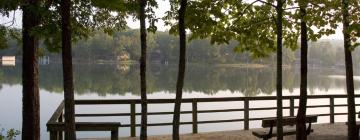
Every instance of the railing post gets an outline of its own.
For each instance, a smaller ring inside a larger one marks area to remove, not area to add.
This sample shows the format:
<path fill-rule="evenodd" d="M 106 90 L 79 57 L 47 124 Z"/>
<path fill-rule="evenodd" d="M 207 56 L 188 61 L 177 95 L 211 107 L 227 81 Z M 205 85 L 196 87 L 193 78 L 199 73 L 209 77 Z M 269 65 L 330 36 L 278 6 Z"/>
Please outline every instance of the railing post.
<path fill-rule="evenodd" d="M 131 137 L 135 137 L 136 135 L 136 112 L 135 108 L 136 110 L 136 105 L 134 101 L 132 103 L 131 101 L 130 114 L 130 121 L 131 133 Z"/>
<path fill-rule="evenodd" d="M 63 140 L 63 130 L 62 132 L 61 130 L 57 132 L 58 136 L 58 140 Z M 58 119 L 59 124 L 61 122 L 63 122 L 63 114 L 61 114 Z"/>
<path fill-rule="evenodd" d="M 294 116 L 294 98 L 290 98 L 290 116 Z"/>
<path fill-rule="evenodd" d="M 111 140 L 118 140 L 118 129 L 114 130 L 112 130 L 111 133 Z"/>
<path fill-rule="evenodd" d="M 334 123 L 334 97 L 330 97 L 330 123 Z"/>
<path fill-rule="evenodd" d="M 198 115 L 197 104 L 197 100 L 195 99 L 193 99 L 192 104 L 192 122 L 193 132 L 194 134 L 198 133 L 198 118 L 197 113 Z"/>
<path fill-rule="evenodd" d="M 58 131 L 50 131 L 50 140 L 59 140 L 58 133 Z"/>
<path fill-rule="evenodd" d="M 250 100 L 246 99 L 244 101 L 244 128 L 245 130 L 249 130 L 249 101 Z"/>

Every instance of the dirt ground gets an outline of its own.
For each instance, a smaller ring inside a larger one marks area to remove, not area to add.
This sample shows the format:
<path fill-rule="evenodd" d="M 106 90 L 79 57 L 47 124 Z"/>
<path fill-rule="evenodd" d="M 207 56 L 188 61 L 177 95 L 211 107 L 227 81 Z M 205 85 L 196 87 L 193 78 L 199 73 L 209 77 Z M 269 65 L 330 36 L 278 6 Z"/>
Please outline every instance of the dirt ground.
<path fill-rule="evenodd" d="M 243 130 L 227 131 L 213 132 L 194 134 L 185 134 L 181 135 L 181 139 L 184 140 L 260 140 L 260 139 L 252 135 L 252 130 L 256 130 L 257 129 L 253 129 L 251 130 Z M 308 140 L 347 140 L 347 126 L 343 123 L 337 123 L 333 124 L 317 124 L 313 125 L 314 132 L 312 133 L 308 136 Z M 148 139 L 151 140 L 171 140 L 171 135 L 163 135 L 159 136 L 149 136 Z M 137 140 L 140 138 L 136 137 L 134 138 L 128 137 L 122 137 L 124 138 L 119 138 L 119 140 Z M 295 139 L 295 135 L 290 135 L 292 136 L 285 136 L 284 139 L 287 140 L 293 140 Z M 94 139 L 91 138 L 87 139 L 81 139 L 84 140 L 110 140 L 106 138 L 98 139 Z M 276 140 L 276 136 L 275 138 L 272 138 L 272 140 Z"/>

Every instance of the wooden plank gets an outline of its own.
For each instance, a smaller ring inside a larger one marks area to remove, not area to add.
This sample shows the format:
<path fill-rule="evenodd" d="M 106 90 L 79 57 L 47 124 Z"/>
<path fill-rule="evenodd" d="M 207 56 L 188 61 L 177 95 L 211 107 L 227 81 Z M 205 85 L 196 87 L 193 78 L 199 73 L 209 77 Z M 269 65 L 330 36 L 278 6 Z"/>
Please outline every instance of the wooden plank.
<path fill-rule="evenodd" d="M 334 98 L 331 97 L 330 100 L 330 123 L 334 123 Z"/>
<path fill-rule="evenodd" d="M 131 130 L 130 134 L 131 132 L 131 137 L 135 137 L 136 135 L 136 113 L 135 115 L 136 110 L 136 106 L 135 102 L 132 102 L 130 106 L 130 113 L 131 111 L 130 115 L 131 113 L 130 120 L 131 125 L 130 132 Z"/>
<path fill-rule="evenodd" d="M 290 102 L 290 107 L 289 112 L 290 110 L 290 116 L 294 116 L 294 98 L 291 98 L 289 102 Z"/>
<path fill-rule="evenodd" d="M 59 140 L 63 140 L 63 134 L 65 134 L 61 131 L 59 131 L 58 134 L 58 138 Z M 61 114 L 58 119 L 58 122 L 63 122 L 63 114 Z"/>
<path fill-rule="evenodd" d="M 218 120 L 202 121 L 198 121 L 198 124 L 215 123 L 232 122 L 242 122 L 245 120 L 243 119 L 231 119 L 227 120 Z M 275 117 L 262 117 L 260 118 L 249 118 L 249 121 L 257 121 L 267 119 L 272 119 Z M 170 123 L 156 123 L 150 124 L 147 126 L 163 126 L 172 125 L 172 123 L 168 122 Z M 311 114 L 317 116 L 319 117 L 320 116 L 328 116 L 331 114 Z M 192 122 L 180 122 L 181 125 L 188 125 L 192 124 Z M 130 127 L 130 124 L 122 124 L 121 127 Z M 333 115 L 347 115 L 347 113 L 336 113 Z M 140 124 L 136 124 L 136 127 L 140 127 Z"/>
<path fill-rule="evenodd" d="M 58 133 L 58 131 L 50 131 L 50 140 L 59 140 Z"/>
<path fill-rule="evenodd" d="M 219 109 L 215 110 L 198 110 L 198 113 L 212 113 L 227 112 L 233 112 L 244 111 L 244 109 Z"/>
<path fill-rule="evenodd" d="M 226 120 L 216 120 L 202 121 L 198 121 L 198 124 L 204 124 L 217 123 L 232 122 L 240 122 L 245 120 L 243 119 L 228 119 Z M 172 122 L 167 122 L 169 123 L 153 123 L 147 125 L 149 126 L 164 126 L 173 125 Z M 180 122 L 180 125 L 191 125 L 194 123 L 191 121 L 187 122 Z M 132 125 L 128 124 L 122 124 L 121 127 L 129 127 Z M 136 127 L 140 127 L 141 126 L 140 124 L 136 124 Z"/>
<path fill-rule="evenodd" d="M 104 113 L 90 114 L 86 113 L 88 114 L 75 114 L 76 117 L 103 117 L 118 116 L 129 116 L 132 114 L 130 113 Z"/>
<path fill-rule="evenodd" d="M 130 113 L 102 113 L 92 114 L 86 113 L 88 114 L 77 114 L 74 116 L 79 117 L 100 117 L 117 116 L 129 116 L 132 114 Z M 244 109 L 220 109 L 216 110 L 199 110 L 198 113 L 214 113 L 225 112 L 229 112 L 244 111 Z M 148 115 L 170 115 L 174 114 L 174 112 L 149 112 Z M 192 111 L 181 111 L 181 114 L 192 114 Z M 135 113 L 136 116 L 141 115 L 141 113 Z M 262 110 L 264 109 L 260 108 L 258 109 Z M 271 109 L 273 108 L 268 108 Z M 276 109 L 275 107 L 274 109 Z"/>
<path fill-rule="evenodd" d="M 111 131 L 111 140 L 118 140 L 118 136 L 119 138 L 118 133 L 118 129 Z"/>
<path fill-rule="evenodd" d="M 59 122 L 55 122 L 53 123 L 49 123 L 45 124 L 47 125 L 47 131 L 51 131 L 49 132 L 54 131 L 64 131 L 65 130 L 65 126 L 64 122 L 58 123 Z"/>
<path fill-rule="evenodd" d="M 117 129 L 122 126 L 120 122 L 76 122 L 76 130 L 79 131 L 108 131 L 112 130 Z M 48 131 L 64 131 L 65 129 L 65 125 L 62 121 L 62 123 L 51 123 L 47 124 Z"/>
<path fill-rule="evenodd" d="M 198 115 L 197 104 L 197 100 L 194 99 L 192 103 L 192 126 L 193 132 L 194 134 L 198 133 L 198 118 L 197 113 Z"/>
<path fill-rule="evenodd" d="M 141 113 L 136 113 L 135 108 L 136 104 L 140 104 L 141 100 L 139 99 L 130 99 L 128 100 L 76 100 L 76 105 L 100 105 L 123 104 L 132 104 L 134 110 L 129 113 L 124 113 L 84 114 L 76 114 L 77 117 L 109 116 L 130 116 L 133 120 L 130 125 L 125 124 L 119 127 L 130 127 L 135 133 L 135 128 L 140 126 L 140 124 L 136 124 L 136 115 L 141 115 Z M 181 114 L 188 114 L 192 113 L 194 115 L 194 110 L 196 110 L 196 114 L 201 113 L 210 113 L 227 112 L 244 111 L 244 119 L 217 120 L 202 121 L 198 121 L 197 114 L 195 119 L 191 122 L 181 122 L 180 125 L 194 125 L 195 121 L 199 124 L 213 123 L 234 122 L 238 122 L 244 121 L 244 128 L 248 125 L 249 121 L 253 121 L 258 120 L 267 119 L 269 118 L 250 118 L 248 111 L 257 110 L 273 110 L 277 108 L 275 107 L 254 108 L 246 107 L 244 103 L 244 109 L 230 109 L 208 110 L 199 110 L 193 106 L 193 110 L 189 111 L 182 111 Z M 256 97 L 234 97 L 212 98 L 186 98 L 181 101 L 184 103 L 193 103 L 195 99 L 197 102 L 219 102 L 242 101 L 251 101 L 270 100 L 274 100 L 277 98 L 274 96 L 260 96 Z M 61 113 L 63 112 L 63 101 L 56 110 L 48 122 L 48 130 L 63 130 L 64 128 L 63 123 L 58 123 L 57 121 L 62 122 L 59 118 Z M 307 98 L 309 99 L 344 98 L 348 97 L 345 95 L 311 95 Z M 161 104 L 172 103 L 176 100 L 172 99 L 150 99 L 148 104 Z M 166 115 L 173 114 L 173 112 L 150 112 L 149 115 Z M 347 115 L 347 113 L 333 113 L 327 114 L 316 114 L 319 116 L 328 116 L 333 114 L 333 116 L 340 115 Z M 312 108 L 331 107 L 332 105 L 313 105 L 311 106 L 307 106 L 307 108 Z M 172 125 L 172 123 L 161 123 L 149 124 L 149 126 L 157 126 Z M 287 99 L 291 100 L 298 99 L 300 96 L 284 96 L 283 99 Z M 290 109 L 299 107 L 292 105 L 290 100 L 290 107 L 284 107 L 284 109 Z M 333 108 L 334 107 L 348 106 L 346 104 L 333 104 Z M 84 128 L 79 124 L 77 122 L 77 126 L 80 125 L 80 128 Z M 356 97 L 360 97 L 360 95 L 355 95 Z M 360 104 L 356 104 L 358 107 Z M 291 116 L 294 113 L 290 113 Z"/>
<path fill-rule="evenodd" d="M 119 122 L 76 122 L 76 127 L 77 131 L 91 131 L 104 130 L 104 131 L 117 129 L 119 129 L 117 128 L 121 126 L 121 123 Z"/>
<path fill-rule="evenodd" d="M 50 119 L 49 119 L 48 123 L 52 123 L 57 122 L 60 117 L 61 116 L 62 116 L 64 108 L 64 101 L 62 101 L 54 112 Z"/>
<path fill-rule="evenodd" d="M 198 102 L 221 102 L 238 101 L 242 101 L 246 99 L 249 100 L 276 100 L 276 96 L 258 96 L 256 97 L 232 97 L 212 98 L 186 98 L 182 99 L 183 104 L 184 103 L 191 103 L 193 99 L 197 99 Z M 129 103 L 135 102 L 136 104 L 140 104 L 142 100 L 138 99 L 122 99 L 124 100 L 116 99 L 113 99 L 109 100 L 75 100 L 75 104 L 78 105 L 87 105 L 91 104 L 96 105 L 96 104 L 100 105 L 100 104 L 104 105 L 109 104 L 131 104 Z M 329 97 L 336 98 L 348 98 L 346 97 L 348 96 L 339 94 L 337 95 L 310 95 L 309 94 L 308 99 L 312 99 L 331 98 Z M 148 102 L 149 104 L 166 103 L 172 103 L 176 100 L 172 99 L 149 99 Z M 283 96 L 283 99 L 291 99 L 291 98 L 295 99 L 299 99 L 299 96 Z M 355 97 L 360 97 L 360 95 L 355 95 Z"/>
<path fill-rule="evenodd" d="M 269 118 L 271 119 L 266 119 L 262 120 L 262 127 L 267 127 L 276 126 L 277 119 L 275 118 Z M 284 126 L 289 125 L 295 125 L 296 123 L 296 117 L 284 117 L 283 120 L 283 124 Z M 308 123 L 312 123 L 317 122 L 317 118 L 318 116 L 313 115 L 309 115 L 307 116 L 306 117 L 306 122 Z"/>
<path fill-rule="evenodd" d="M 244 103 L 244 128 L 245 130 L 249 130 L 249 100 L 245 100 Z"/>

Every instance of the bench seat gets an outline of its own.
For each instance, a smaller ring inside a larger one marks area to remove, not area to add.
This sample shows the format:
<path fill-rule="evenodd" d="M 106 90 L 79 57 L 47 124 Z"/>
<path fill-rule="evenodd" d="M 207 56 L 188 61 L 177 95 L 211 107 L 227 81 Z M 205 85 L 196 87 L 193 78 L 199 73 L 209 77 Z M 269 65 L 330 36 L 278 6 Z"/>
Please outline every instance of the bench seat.
<path fill-rule="evenodd" d="M 76 130 L 79 131 L 105 131 L 118 130 L 118 129 L 121 125 L 121 123 L 117 122 L 76 122 Z"/>
<path fill-rule="evenodd" d="M 262 127 L 268 129 L 260 129 L 252 131 L 252 134 L 257 137 L 265 140 L 278 136 L 277 129 L 276 131 L 277 118 L 270 118 L 266 119 L 263 119 L 262 122 Z M 283 117 L 283 134 L 284 136 L 288 135 L 292 135 L 296 134 L 296 129 L 295 124 L 296 126 L 297 121 L 296 117 L 292 116 L 290 117 Z M 310 133 L 314 131 L 311 127 L 311 124 L 317 122 L 317 116 L 313 115 L 310 115 L 306 116 L 305 122 L 308 123 L 306 127 L 306 132 L 309 136 Z"/>

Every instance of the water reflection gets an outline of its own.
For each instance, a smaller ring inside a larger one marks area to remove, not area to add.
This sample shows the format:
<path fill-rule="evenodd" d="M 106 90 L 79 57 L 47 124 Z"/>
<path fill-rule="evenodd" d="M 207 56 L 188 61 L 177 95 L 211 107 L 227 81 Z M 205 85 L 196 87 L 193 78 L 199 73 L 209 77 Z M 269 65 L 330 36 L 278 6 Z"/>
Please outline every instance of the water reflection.
<path fill-rule="evenodd" d="M 252 96 L 275 95 L 276 69 L 270 67 L 264 68 L 238 68 L 189 64 L 186 73 L 184 98 L 201 97 Z M 114 64 L 91 65 L 89 64 L 76 64 L 74 68 L 76 99 L 120 99 L 135 98 L 139 99 L 140 88 L 139 73 L 138 65 Z M 21 111 L 22 91 L 21 82 L 21 64 L 14 67 L 8 67 L 0 66 L 0 112 L 7 112 L 0 115 L 0 124 L 5 128 L 13 128 L 21 130 Z M 41 139 L 48 139 L 48 135 L 45 124 L 48 120 L 59 103 L 63 100 L 62 73 L 62 69 L 61 64 L 51 64 L 49 65 L 40 65 L 41 121 Z M 149 98 L 174 98 L 177 72 L 177 65 L 160 65 L 150 64 L 148 70 L 148 86 Z M 345 87 L 344 70 L 322 68 L 322 69 L 309 69 L 308 84 L 310 94 L 345 94 Z M 293 94 L 298 94 L 299 90 L 300 79 L 298 69 L 286 68 L 283 73 L 284 83 L 283 87 L 284 95 Z M 77 113 L 84 113 L 119 112 L 124 113 L 129 111 L 129 105 L 119 106 L 108 107 L 92 106 L 88 107 L 80 106 L 76 106 Z M 238 130 L 243 128 L 243 122 L 238 122 L 234 123 L 210 124 L 199 125 L 199 132 L 227 130 Z M 244 107 L 242 102 L 218 102 L 214 103 L 200 103 L 198 108 L 202 110 L 217 109 L 226 109 Z M 243 117 L 243 112 L 227 112 L 229 113 L 199 114 L 199 120 L 227 119 L 238 119 Z M 115 120 L 124 123 L 129 123 L 129 117 L 106 117 L 102 118 L 77 118 L 77 121 L 111 121 Z M 165 127 L 149 127 L 149 135 L 170 134 L 170 126 Z M 254 111 L 250 112 L 250 117 L 274 117 L 276 114 L 275 109 L 271 111 Z M 171 111 L 173 108 L 173 104 L 149 105 L 149 111 Z M 149 116 L 149 123 L 162 122 L 171 122 L 171 115 L 165 116 L 158 116 Z M 250 103 L 250 107 L 260 107 L 262 106 L 273 107 L 277 106 L 274 101 L 255 101 Z M 79 134 L 80 137 L 102 137 L 107 136 L 107 133 L 84 133 Z M 321 113 L 329 110 L 322 108 L 308 109 L 308 114 Z M 328 100 L 308 100 L 309 105 L 318 104 L 328 104 Z M 191 133 L 191 126 L 181 126 L 181 133 Z M 120 130 L 120 136 L 129 136 L 129 129 L 124 128 Z M 260 121 L 249 122 L 251 128 L 260 127 Z M 337 116 L 335 120 L 340 122 L 346 120 L 346 116 Z M 183 110 L 191 110 L 191 104 L 183 104 Z M 328 117 L 319 118 L 319 122 L 328 122 Z M 346 108 L 336 108 L 336 112 L 346 112 Z M 190 117 L 183 115 L 183 121 L 190 121 Z M 346 100 L 334 101 L 338 104 L 345 104 Z M 355 87 L 358 87 L 360 81 L 355 79 Z M 289 115 L 288 111 L 284 109 L 284 115 Z M 288 101 L 284 101 L 284 106 L 289 105 Z M 140 107 L 138 104 L 136 111 L 140 112 Z M 359 75 L 359 71 L 355 71 L 355 75 Z M 8 111 L 10 105 L 13 111 Z M 137 116 L 137 123 L 141 119 Z M 139 128 L 136 133 L 139 134 Z M 297 100 L 294 104 L 298 104 Z"/>
<path fill-rule="evenodd" d="M 227 91 L 235 96 L 246 96 L 269 95 L 275 93 L 276 73 L 275 69 L 270 67 L 264 68 L 237 68 L 202 65 L 194 65 L 190 64 L 187 68 L 184 91 L 189 93 L 198 92 L 210 95 L 216 95 L 223 91 Z M 113 95 L 122 95 L 129 93 L 135 95 L 139 95 L 140 91 L 140 81 L 138 65 L 116 64 L 99 64 L 95 65 L 87 64 L 76 64 L 74 70 L 75 90 L 77 95 L 81 95 L 91 93 L 95 93 L 100 96 Z M 177 65 L 161 65 L 151 64 L 148 69 L 147 80 L 149 94 L 158 92 L 175 93 L 176 78 L 177 72 Z M 345 89 L 344 71 L 340 70 L 322 68 L 324 69 L 313 69 L 309 70 L 308 83 L 310 94 L 317 94 L 318 90 L 326 92 L 330 89 Z M 53 64 L 49 65 L 40 65 L 40 88 L 49 92 L 62 93 L 62 69 L 60 64 Z M 0 67 L 0 89 L 3 84 L 13 85 L 16 84 L 21 84 L 21 68 L 19 65 L 15 67 Z M 283 70 L 283 89 L 288 90 L 291 95 L 299 86 L 300 79 L 298 70 L 289 68 Z M 360 80 L 355 80 L 355 85 L 359 84 Z M 355 72 L 355 75 L 359 74 Z"/>
<path fill-rule="evenodd" d="M 14 61 L 1 61 L 1 65 L 4 66 L 15 66 L 16 64 L 16 62 Z"/>

